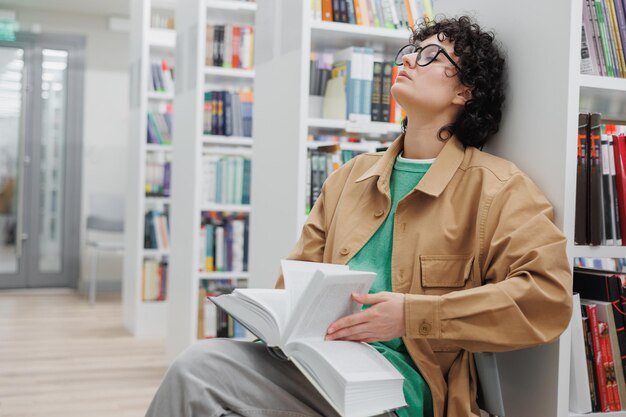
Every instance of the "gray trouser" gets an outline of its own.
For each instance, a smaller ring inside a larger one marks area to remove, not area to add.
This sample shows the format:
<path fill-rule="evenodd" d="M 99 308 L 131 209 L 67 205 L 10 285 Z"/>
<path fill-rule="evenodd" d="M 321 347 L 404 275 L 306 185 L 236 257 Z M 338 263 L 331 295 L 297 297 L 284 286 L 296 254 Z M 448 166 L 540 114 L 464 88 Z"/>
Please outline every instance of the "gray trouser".
<path fill-rule="evenodd" d="M 147 412 L 146 417 L 218 417 L 222 416 L 329 417 L 339 416 L 334 410 L 291 362 L 279 360 L 268 353 L 265 344 L 233 341 L 226 339 L 214 339 L 199 342 L 190 347 L 178 357 L 167 372 Z"/>

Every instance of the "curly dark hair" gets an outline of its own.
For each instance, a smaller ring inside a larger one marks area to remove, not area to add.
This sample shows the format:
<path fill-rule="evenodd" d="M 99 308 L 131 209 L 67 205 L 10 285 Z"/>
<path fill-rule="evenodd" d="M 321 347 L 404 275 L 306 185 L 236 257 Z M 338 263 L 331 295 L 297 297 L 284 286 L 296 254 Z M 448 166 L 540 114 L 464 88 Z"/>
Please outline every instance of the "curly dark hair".
<path fill-rule="evenodd" d="M 433 20 L 426 20 L 416 27 L 410 38 L 411 43 L 418 43 L 436 34 L 440 41 L 446 39 L 454 43 L 454 52 L 459 58 L 459 64 L 461 71 L 457 74 L 462 84 L 472 88 L 472 98 L 465 103 L 464 108 L 453 123 L 442 127 L 438 134 L 439 140 L 446 140 L 454 134 L 466 146 L 482 147 L 490 137 L 498 131 L 502 113 L 501 109 L 505 98 L 504 92 L 505 86 L 504 72 L 505 68 L 505 60 L 500 50 L 500 46 L 494 40 L 494 34 L 483 30 L 469 16 L 463 16 L 456 18 L 447 18 L 438 16 Z M 402 120 L 402 128 L 405 133 L 408 119 Z"/>

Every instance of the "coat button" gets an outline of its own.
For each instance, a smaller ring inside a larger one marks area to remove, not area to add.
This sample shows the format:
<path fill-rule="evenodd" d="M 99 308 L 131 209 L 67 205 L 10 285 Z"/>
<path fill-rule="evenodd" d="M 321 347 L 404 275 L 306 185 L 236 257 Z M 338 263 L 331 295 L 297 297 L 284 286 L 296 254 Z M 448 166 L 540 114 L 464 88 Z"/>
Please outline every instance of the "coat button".
<path fill-rule="evenodd" d="M 382 216 L 384 214 L 384 210 L 380 209 L 378 210 L 373 214 L 377 217 L 378 217 Z"/>
<path fill-rule="evenodd" d="M 432 328 L 430 324 L 425 322 L 421 324 L 419 328 L 419 332 L 420 334 L 425 336 L 429 334 L 430 334 Z"/>
<path fill-rule="evenodd" d="M 346 248 L 342 248 L 340 252 L 340 254 L 344 256 L 349 254 L 350 252 L 350 250 Z"/>

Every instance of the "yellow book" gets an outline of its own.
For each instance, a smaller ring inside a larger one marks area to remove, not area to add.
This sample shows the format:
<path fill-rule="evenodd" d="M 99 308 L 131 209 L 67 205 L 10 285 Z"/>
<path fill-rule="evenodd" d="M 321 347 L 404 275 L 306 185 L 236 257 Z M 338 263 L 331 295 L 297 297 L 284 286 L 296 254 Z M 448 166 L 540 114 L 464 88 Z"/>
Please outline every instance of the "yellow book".
<path fill-rule="evenodd" d="M 610 25 L 609 25 L 614 43 L 613 48 L 616 54 L 616 60 L 618 64 L 618 70 L 619 76 L 623 78 L 626 77 L 626 64 L 621 41 L 617 19 L 615 8 L 612 0 L 606 0 L 607 11 Z"/>

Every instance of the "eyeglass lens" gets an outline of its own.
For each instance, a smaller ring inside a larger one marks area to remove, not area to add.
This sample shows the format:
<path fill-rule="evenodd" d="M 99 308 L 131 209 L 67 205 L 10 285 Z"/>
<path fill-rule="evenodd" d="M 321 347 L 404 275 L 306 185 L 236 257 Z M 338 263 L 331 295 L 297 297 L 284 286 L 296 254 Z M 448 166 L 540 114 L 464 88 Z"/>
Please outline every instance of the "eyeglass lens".
<path fill-rule="evenodd" d="M 417 60 L 417 65 L 424 66 L 430 64 L 440 51 L 440 47 L 436 45 L 429 45 L 421 49 L 413 45 L 407 45 L 400 50 L 396 57 L 395 63 L 398 65 L 403 65 L 403 56 L 415 53 L 419 49 Z"/>

